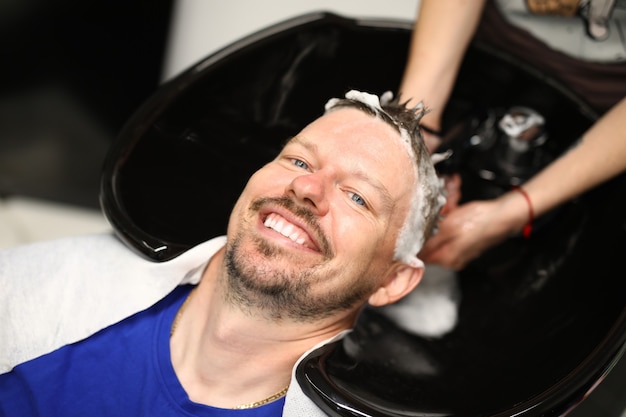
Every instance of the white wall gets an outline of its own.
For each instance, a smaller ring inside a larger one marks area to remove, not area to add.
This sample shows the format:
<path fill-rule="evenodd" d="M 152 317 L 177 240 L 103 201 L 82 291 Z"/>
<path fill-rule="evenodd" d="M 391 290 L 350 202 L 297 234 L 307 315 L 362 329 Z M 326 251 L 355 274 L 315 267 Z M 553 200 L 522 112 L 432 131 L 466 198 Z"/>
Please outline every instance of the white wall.
<path fill-rule="evenodd" d="M 215 51 L 243 37 L 290 18 L 312 12 L 327 11 L 348 17 L 398 19 L 409 21 L 414 20 L 417 10 L 419 0 L 281 0 L 177 0 L 175 3 L 169 40 L 164 64 L 163 79 L 168 79 Z"/>

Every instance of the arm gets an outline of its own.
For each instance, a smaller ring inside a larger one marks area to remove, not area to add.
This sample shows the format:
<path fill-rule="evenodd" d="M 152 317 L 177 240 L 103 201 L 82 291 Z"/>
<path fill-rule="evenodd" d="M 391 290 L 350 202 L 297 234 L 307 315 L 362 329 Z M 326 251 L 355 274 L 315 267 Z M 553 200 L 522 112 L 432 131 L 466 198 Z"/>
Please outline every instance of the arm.
<path fill-rule="evenodd" d="M 531 200 L 536 218 L 541 215 L 574 197 L 596 186 L 626 170 L 626 98 L 624 98 L 589 129 L 585 134 L 581 143 L 563 155 L 530 180 L 523 186 Z M 519 192 L 511 191 L 494 200 L 467 203 L 454 210 L 440 222 L 439 233 L 428 241 L 419 257 L 427 261 L 458 269 L 490 247 L 502 241 L 513 233 L 520 231 L 528 220 L 528 208 L 526 200 Z"/>
<path fill-rule="evenodd" d="M 427 108 L 431 109 L 430 113 L 424 117 L 424 124 L 432 129 L 439 130 L 441 126 L 441 116 L 452 90 L 463 57 L 480 19 L 486 0 L 422 0 L 413 31 L 405 72 L 398 92 L 405 101 L 411 99 L 409 106 L 423 100 Z M 430 136 L 426 141 L 431 152 L 438 143 Z"/>

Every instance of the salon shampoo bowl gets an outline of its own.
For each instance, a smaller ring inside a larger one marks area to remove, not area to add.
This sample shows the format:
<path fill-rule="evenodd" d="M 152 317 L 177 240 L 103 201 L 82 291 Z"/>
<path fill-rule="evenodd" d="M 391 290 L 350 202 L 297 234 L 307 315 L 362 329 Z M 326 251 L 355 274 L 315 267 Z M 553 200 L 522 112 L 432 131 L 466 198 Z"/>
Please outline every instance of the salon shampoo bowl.
<path fill-rule="evenodd" d="M 626 210 L 621 197 L 626 189 L 621 177 L 564 206 L 528 240 L 514 237 L 458 273 L 461 296 L 458 322 L 452 331 L 438 339 L 408 333 L 375 310 L 366 310 L 351 335 L 310 355 L 297 369 L 297 378 L 308 396 L 331 416 L 557 416 L 571 410 L 605 376 L 623 352 L 626 338 L 626 283 L 621 262 L 626 251 Z M 175 257 L 195 244 L 225 232 L 229 212 L 249 176 L 278 152 L 284 140 L 320 114 L 326 101 L 353 88 L 378 94 L 398 86 L 404 65 L 411 29 L 409 22 L 346 19 L 333 14 L 315 13 L 289 20 L 236 42 L 201 61 L 159 88 L 129 120 L 110 150 L 102 173 L 101 206 L 119 238 L 140 255 L 159 263 Z M 546 118 L 553 152 L 564 152 L 597 117 L 584 103 L 549 79 L 504 54 L 475 44 L 468 51 L 444 122 L 451 127 L 467 116 L 467 108 L 495 108 L 522 105 L 538 109 Z"/>

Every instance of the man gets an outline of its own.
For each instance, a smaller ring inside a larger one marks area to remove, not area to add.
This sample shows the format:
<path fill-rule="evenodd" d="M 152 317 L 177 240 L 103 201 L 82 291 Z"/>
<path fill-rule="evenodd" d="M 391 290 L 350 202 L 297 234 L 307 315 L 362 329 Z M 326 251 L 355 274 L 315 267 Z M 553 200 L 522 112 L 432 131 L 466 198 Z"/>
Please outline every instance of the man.
<path fill-rule="evenodd" d="M 426 237 L 432 232 L 442 202 L 441 187 L 417 127 L 424 108 L 408 110 L 388 95 L 381 98 L 351 90 L 344 99 L 330 100 L 324 115 L 310 124 L 286 144 L 279 156 L 252 175 L 231 213 L 225 246 L 223 239 L 200 245 L 208 249 L 192 249 L 210 260 L 190 270 L 167 270 L 167 280 L 194 282 L 189 276 L 201 277 L 198 286 L 181 285 L 153 306 L 131 316 L 83 340 L 16 367 L 11 373 L 0 376 L 0 408 L 7 416 L 180 415 L 217 416 L 324 415 L 302 392 L 293 378 L 295 363 L 308 351 L 350 329 L 365 302 L 377 306 L 393 303 L 411 291 L 420 281 L 424 267 L 416 256 Z M 153 278 L 157 266 L 133 267 L 131 275 Z M 110 243 L 97 244 L 100 257 L 106 257 L 105 264 L 116 268 L 117 256 L 102 256 Z M 83 242 L 80 251 L 93 243 Z"/>

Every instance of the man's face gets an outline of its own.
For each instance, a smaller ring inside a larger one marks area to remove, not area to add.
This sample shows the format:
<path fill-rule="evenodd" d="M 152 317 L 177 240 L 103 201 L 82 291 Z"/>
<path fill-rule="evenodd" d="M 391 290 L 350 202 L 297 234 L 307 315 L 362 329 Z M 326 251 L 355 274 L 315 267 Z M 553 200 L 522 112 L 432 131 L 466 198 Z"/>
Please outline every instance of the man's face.
<path fill-rule="evenodd" d="M 391 266 L 397 235 L 405 219 L 416 182 L 408 155 L 398 139 L 399 133 L 382 121 L 355 109 L 337 109 L 313 122 L 287 144 L 278 157 L 255 173 L 250 179 L 233 210 L 229 224 L 226 256 L 232 294 L 239 304 L 264 310 L 268 316 L 276 319 L 284 317 L 305 321 L 327 317 L 338 311 L 352 311 L 359 306 L 380 286 Z"/>

